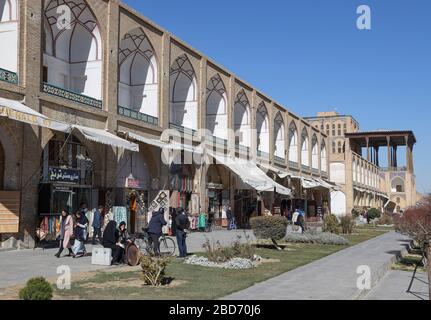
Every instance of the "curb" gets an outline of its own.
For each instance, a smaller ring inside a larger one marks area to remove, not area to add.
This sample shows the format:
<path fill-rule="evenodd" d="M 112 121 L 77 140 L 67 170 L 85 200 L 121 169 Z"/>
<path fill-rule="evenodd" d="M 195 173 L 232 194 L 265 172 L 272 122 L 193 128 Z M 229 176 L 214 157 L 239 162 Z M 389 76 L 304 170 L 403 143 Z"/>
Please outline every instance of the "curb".
<path fill-rule="evenodd" d="M 390 270 L 392 265 L 396 262 L 399 257 L 403 257 L 407 255 L 409 251 L 405 248 L 404 248 L 387 260 L 387 262 L 382 265 L 376 270 L 372 273 L 371 278 L 372 276 L 371 289 L 369 290 L 359 290 L 352 296 L 351 300 L 361 300 L 365 298 L 373 288 L 377 286 L 377 285 L 387 274 Z"/>

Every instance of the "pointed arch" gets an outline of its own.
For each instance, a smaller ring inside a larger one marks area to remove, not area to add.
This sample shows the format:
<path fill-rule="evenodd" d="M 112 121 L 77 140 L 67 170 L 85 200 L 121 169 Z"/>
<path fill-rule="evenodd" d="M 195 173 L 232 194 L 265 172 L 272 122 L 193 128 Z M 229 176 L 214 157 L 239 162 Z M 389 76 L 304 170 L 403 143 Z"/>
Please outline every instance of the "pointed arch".
<path fill-rule="evenodd" d="M 292 121 L 289 126 L 289 161 L 294 163 L 298 163 L 298 130 L 296 125 L 294 121 Z"/>
<path fill-rule="evenodd" d="M 263 152 L 269 154 L 269 117 L 267 108 L 263 100 L 259 105 L 257 109 L 256 116 L 257 141 L 257 148 L 258 152 Z"/>
<path fill-rule="evenodd" d="M 309 148 L 309 141 L 308 132 L 306 128 L 304 128 L 301 135 L 301 163 L 303 166 L 310 167 Z"/>
<path fill-rule="evenodd" d="M 312 141 L 312 168 L 318 170 L 319 168 L 319 148 L 318 139 L 316 134 L 313 134 Z"/>
<path fill-rule="evenodd" d="M 158 96 L 159 92 L 158 75 L 158 62 L 152 45 L 142 28 L 138 27 L 126 33 L 120 42 L 119 55 L 119 105 L 123 107 L 127 108 L 158 118 Z"/>
<path fill-rule="evenodd" d="M 170 123 L 191 129 L 196 130 L 198 129 L 198 117 L 197 113 L 198 107 L 197 80 L 195 71 L 187 55 L 186 54 L 182 54 L 174 60 L 170 68 Z"/>
<path fill-rule="evenodd" d="M 274 156 L 280 158 L 284 159 L 285 157 L 285 129 L 283 116 L 282 116 L 281 112 L 278 112 L 275 117 L 274 120 Z"/>
<path fill-rule="evenodd" d="M 47 79 L 45 79 L 48 83 L 62 88 L 92 97 L 96 99 L 101 99 L 102 93 L 102 38 L 100 28 L 96 18 L 88 4 L 85 0 L 47 0 L 44 12 L 44 67 L 47 68 Z M 71 14 L 70 21 L 66 21 L 67 24 L 59 28 L 58 24 L 59 18 L 62 14 L 62 10 L 58 10 L 60 6 L 64 6 L 68 7 Z"/>
<path fill-rule="evenodd" d="M 6 49 L 0 50 L 0 68 L 13 72 L 17 72 L 18 66 L 18 21 L 19 17 L 18 12 L 18 0 L 0 0 L 0 42 L 3 48 L 8 48 Z"/>
<path fill-rule="evenodd" d="M 209 80 L 207 87 L 206 114 L 207 124 L 207 128 L 212 135 L 219 138 L 227 140 L 228 136 L 227 133 L 228 129 L 227 116 L 227 94 L 225 86 L 219 74 L 217 74 Z"/>
<path fill-rule="evenodd" d="M 236 146 L 243 145 L 241 146 L 251 147 L 251 119 L 250 104 L 244 89 L 241 89 L 237 95 L 235 100 L 234 109 L 234 119 L 235 139 Z"/>
<path fill-rule="evenodd" d="M 328 171 L 327 168 L 328 161 L 327 160 L 327 153 L 326 144 L 324 140 L 322 139 L 320 154 L 320 162 L 321 170 L 322 172 L 326 172 Z"/>

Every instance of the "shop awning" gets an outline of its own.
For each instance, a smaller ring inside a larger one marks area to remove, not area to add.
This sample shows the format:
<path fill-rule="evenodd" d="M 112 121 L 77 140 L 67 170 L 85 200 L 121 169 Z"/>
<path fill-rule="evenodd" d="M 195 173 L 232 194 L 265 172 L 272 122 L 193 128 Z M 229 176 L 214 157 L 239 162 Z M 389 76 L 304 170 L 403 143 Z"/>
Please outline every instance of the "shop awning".
<path fill-rule="evenodd" d="M 266 175 L 256 164 L 252 162 L 247 160 L 229 157 L 222 155 L 218 155 L 211 152 L 207 152 L 209 156 L 213 158 L 219 163 L 227 167 L 231 170 L 242 179 L 243 182 L 249 185 L 258 191 L 267 191 L 272 192 L 275 190 L 277 193 L 290 196 L 291 194 L 291 190 L 279 184 Z"/>
<path fill-rule="evenodd" d="M 50 129 L 67 133 L 71 133 L 73 130 L 77 130 L 83 134 L 86 139 L 104 144 L 127 149 L 133 151 L 139 151 L 139 146 L 136 144 L 120 138 L 115 135 L 103 130 L 77 125 L 73 125 L 58 121 L 53 120 L 18 101 L 4 98 L 0 98 L 0 115 L 10 119 L 22 122 L 43 127 Z"/>
<path fill-rule="evenodd" d="M 301 177 L 301 180 L 302 186 L 304 189 L 308 189 L 321 187 L 321 184 L 314 180 L 309 179 Z"/>
<path fill-rule="evenodd" d="M 82 126 L 78 125 L 71 125 L 71 130 L 78 130 L 86 139 L 103 144 L 126 149 L 135 152 L 139 152 L 139 145 L 135 143 L 130 142 L 119 137 L 104 130 L 87 127 Z"/>
<path fill-rule="evenodd" d="M 278 175 L 278 177 L 283 179 L 291 175 L 290 174 L 290 173 L 286 171 L 284 171 L 284 172 L 274 167 L 269 164 L 265 163 L 258 163 L 258 165 L 266 170 L 272 171 Z"/>
<path fill-rule="evenodd" d="M 155 138 L 149 138 L 130 132 L 122 132 L 125 136 L 137 141 L 153 146 L 158 147 L 162 149 L 168 149 L 173 150 L 190 152 L 199 154 L 203 154 L 201 148 L 193 146 L 183 144 L 173 141 L 172 141 L 168 143 Z"/>
<path fill-rule="evenodd" d="M 70 129 L 70 125 L 60 122 L 55 121 L 50 119 L 44 115 L 38 112 L 18 101 L 4 98 L 0 98 L 0 116 L 6 117 L 12 120 L 23 122 L 31 125 L 35 125 L 59 131 L 66 132 Z"/>

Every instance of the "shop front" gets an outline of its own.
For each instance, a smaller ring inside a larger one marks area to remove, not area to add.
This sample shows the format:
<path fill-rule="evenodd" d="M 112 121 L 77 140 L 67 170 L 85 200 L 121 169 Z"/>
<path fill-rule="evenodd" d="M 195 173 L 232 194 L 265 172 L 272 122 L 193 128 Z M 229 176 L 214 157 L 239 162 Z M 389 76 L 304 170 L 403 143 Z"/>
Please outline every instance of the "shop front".
<path fill-rule="evenodd" d="M 230 189 L 229 185 L 230 179 L 230 173 L 228 169 L 222 166 L 218 165 L 210 165 L 207 172 L 207 182 L 206 189 L 207 187 L 208 205 L 208 218 L 210 223 L 219 228 L 228 228 L 227 211 L 231 205 L 230 202 Z"/>
<path fill-rule="evenodd" d="M 39 221 L 40 230 L 44 233 L 44 238 L 48 240 L 54 240 L 59 231 L 60 225 L 60 216 L 63 209 L 71 213 L 76 213 L 84 203 L 89 208 L 94 208 L 98 206 L 99 190 L 94 183 L 94 163 L 89 154 L 86 147 L 73 135 L 67 135 L 63 133 L 56 133 L 44 149 L 41 162 L 41 181 L 39 187 L 39 199 L 38 203 Z"/>

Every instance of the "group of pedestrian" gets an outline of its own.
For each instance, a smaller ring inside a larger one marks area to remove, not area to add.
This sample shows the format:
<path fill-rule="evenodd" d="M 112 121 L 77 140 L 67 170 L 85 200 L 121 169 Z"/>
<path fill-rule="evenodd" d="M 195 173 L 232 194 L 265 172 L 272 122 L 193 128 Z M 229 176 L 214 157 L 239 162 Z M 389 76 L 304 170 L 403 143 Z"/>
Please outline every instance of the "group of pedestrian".
<path fill-rule="evenodd" d="M 68 256 L 75 258 L 81 257 L 86 255 L 86 251 L 85 242 L 87 241 L 88 233 L 87 231 L 89 222 L 86 216 L 88 210 L 85 203 L 82 203 L 79 211 L 72 215 L 66 210 L 62 210 L 61 216 L 59 240 L 60 240 L 59 250 L 55 256 L 59 259 L 64 249 L 68 249 Z M 96 210 L 99 214 L 95 214 L 96 219 L 93 222 L 93 226 L 100 238 L 101 223 L 102 218 L 101 213 Z M 72 244 L 72 240 L 74 239 L 73 247 Z M 94 242 L 95 237 L 93 237 Z"/>

